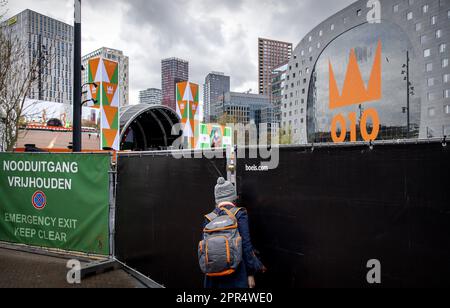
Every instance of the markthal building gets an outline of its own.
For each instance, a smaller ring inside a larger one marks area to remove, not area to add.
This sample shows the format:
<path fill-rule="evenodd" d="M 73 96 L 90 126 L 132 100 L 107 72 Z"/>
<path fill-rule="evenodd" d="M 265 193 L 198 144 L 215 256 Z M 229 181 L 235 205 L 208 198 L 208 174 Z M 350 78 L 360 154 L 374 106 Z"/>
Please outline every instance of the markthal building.
<path fill-rule="evenodd" d="M 282 128 L 292 130 L 293 143 L 343 142 L 358 141 L 441 138 L 450 135 L 450 0 L 362 0 L 354 3 L 323 22 L 315 28 L 297 45 L 289 64 L 282 114 Z"/>

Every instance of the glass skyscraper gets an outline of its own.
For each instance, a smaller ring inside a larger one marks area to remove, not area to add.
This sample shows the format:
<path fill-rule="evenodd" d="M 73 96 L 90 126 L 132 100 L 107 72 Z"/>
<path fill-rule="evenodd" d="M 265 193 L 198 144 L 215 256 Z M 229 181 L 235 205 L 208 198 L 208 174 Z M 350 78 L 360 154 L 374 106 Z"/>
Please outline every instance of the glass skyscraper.
<path fill-rule="evenodd" d="M 230 92 L 230 77 L 218 72 L 212 72 L 206 76 L 205 80 L 204 89 L 204 122 L 208 123 L 216 121 L 218 116 L 216 112 L 217 107 L 216 106 L 220 97 L 226 93 Z"/>
<path fill-rule="evenodd" d="M 13 36 L 17 37 L 20 44 L 20 48 L 24 51 L 23 61 L 28 65 L 38 58 L 42 58 L 39 67 L 39 77 L 28 94 L 29 99 L 71 104 L 73 93 L 72 87 L 73 81 L 72 69 L 73 65 L 73 27 L 65 23 L 49 17 L 27 9 L 11 18 L 3 24 L 4 30 L 10 31 Z"/>

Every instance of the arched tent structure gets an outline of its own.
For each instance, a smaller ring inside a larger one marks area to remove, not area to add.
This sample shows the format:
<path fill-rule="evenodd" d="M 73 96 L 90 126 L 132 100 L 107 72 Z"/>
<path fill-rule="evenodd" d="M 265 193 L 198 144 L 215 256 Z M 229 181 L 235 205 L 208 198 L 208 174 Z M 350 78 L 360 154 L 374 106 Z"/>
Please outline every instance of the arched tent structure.
<path fill-rule="evenodd" d="M 182 134 L 176 135 L 172 135 L 172 129 L 175 125 L 180 123 L 180 119 L 174 111 L 167 107 L 142 104 L 124 107 L 121 111 L 120 123 L 121 133 L 120 139 L 121 141 L 121 150 L 143 151 L 164 150 L 171 146 L 174 142 Z"/>

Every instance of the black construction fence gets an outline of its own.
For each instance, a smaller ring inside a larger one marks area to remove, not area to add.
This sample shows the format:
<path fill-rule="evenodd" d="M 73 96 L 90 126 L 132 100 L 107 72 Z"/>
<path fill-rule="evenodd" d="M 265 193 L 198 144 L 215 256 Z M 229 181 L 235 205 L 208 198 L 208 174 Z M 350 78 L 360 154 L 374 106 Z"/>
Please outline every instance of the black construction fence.
<path fill-rule="evenodd" d="M 441 142 L 419 142 L 331 145 L 314 145 L 280 148 L 280 162 L 278 168 L 266 171 L 258 170 L 260 159 L 237 159 L 237 184 L 240 197 L 238 204 L 248 209 L 253 243 L 269 272 L 256 278 L 259 287 L 287 288 L 292 287 L 370 287 L 367 279 L 369 259 L 381 262 L 381 287 L 419 287 L 450 286 L 450 150 Z M 167 287 L 193 288 L 202 286 L 203 278 L 197 263 L 197 245 L 201 237 L 203 216 L 214 208 L 214 188 L 218 176 L 226 176 L 226 159 L 176 159 L 168 152 L 120 154 L 118 166 L 116 229 L 116 255 L 122 261 Z"/>

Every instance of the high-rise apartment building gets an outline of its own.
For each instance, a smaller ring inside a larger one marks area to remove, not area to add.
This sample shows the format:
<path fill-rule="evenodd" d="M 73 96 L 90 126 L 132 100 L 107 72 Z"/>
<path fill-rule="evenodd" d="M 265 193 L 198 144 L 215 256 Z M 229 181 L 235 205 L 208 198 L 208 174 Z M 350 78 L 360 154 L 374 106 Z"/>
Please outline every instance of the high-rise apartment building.
<path fill-rule="evenodd" d="M 224 73 L 216 72 L 212 72 L 206 76 L 205 80 L 204 89 L 204 122 L 207 123 L 216 121 L 218 116 L 216 113 L 217 108 L 216 106 L 218 99 L 226 93 L 230 92 L 230 77 L 225 75 Z"/>
<path fill-rule="evenodd" d="M 25 65 L 29 65 L 38 59 L 42 59 L 39 63 L 39 74 L 38 79 L 28 93 L 28 98 L 38 100 L 71 104 L 73 93 L 72 87 L 73 81 L 72 69 L 73 63 L 73 27 L 65 23 L 49 17 L 27 9 L 2 24 L 2 31 L 8 31 L 13 37 L 18 38 L 19 48 L 23 50 L 23 59 Z"/>
<path fill-rule="evenodd" d="M 119 102 L 121 107 L 129 105 L 129 57 L 124 55 L 123 51 L 118 50 L 110 48 L 103 47 L 86 55 L 82 59 L 82 64 L 85 69 L 82 73 L 83 83 L 88 83 L 88 60 L 95 58 L 102 58 L 108 60 L 114 61 L 119 63 L 119 93 L 120 97 Z"/>
<path fill-rule="evenodd" d="M 162 105 L 169 107 L 173 110 L 176 110 L 176 84 L 181 82 L 188 81 L 189 77 L 189 62 L 181 59 L 175 58 L 171 58 L 167 59 L 163 59 L 161 63 L 162 85 Z"/>
<path fill-rule="evenodd" d="M 271 102 L 273 107 L 273 119 L 274 123 L 281 123 L 282 115 L 281 109 L 283 100 L 287 92 L 286 86 L 287 86 L 286 82 L 286 78 L 289 65 L 287 61 L 280 65 L 273 70 L 272 75 L 272 98 Z"/>
<path fill-rule="evenodd" d="M 258 78 L 259 80 L 259 93 L 268 96 L 271 100 L 272 94 L 272 74 L 273 70 L 281 64 L 286 62 L 290 60 L 292 53 L 292 44 L 290 43 L 266 39 L 260 38 L 258 40 L 258 50 L 259 72 Z"/>
<path fill-rule="evenodd" d="M 154 88 L 150 88 L 139 92 L 139 104 L 157 105 L 161 105 L 162 101 L 162 91 L 159 89 Z"/>

